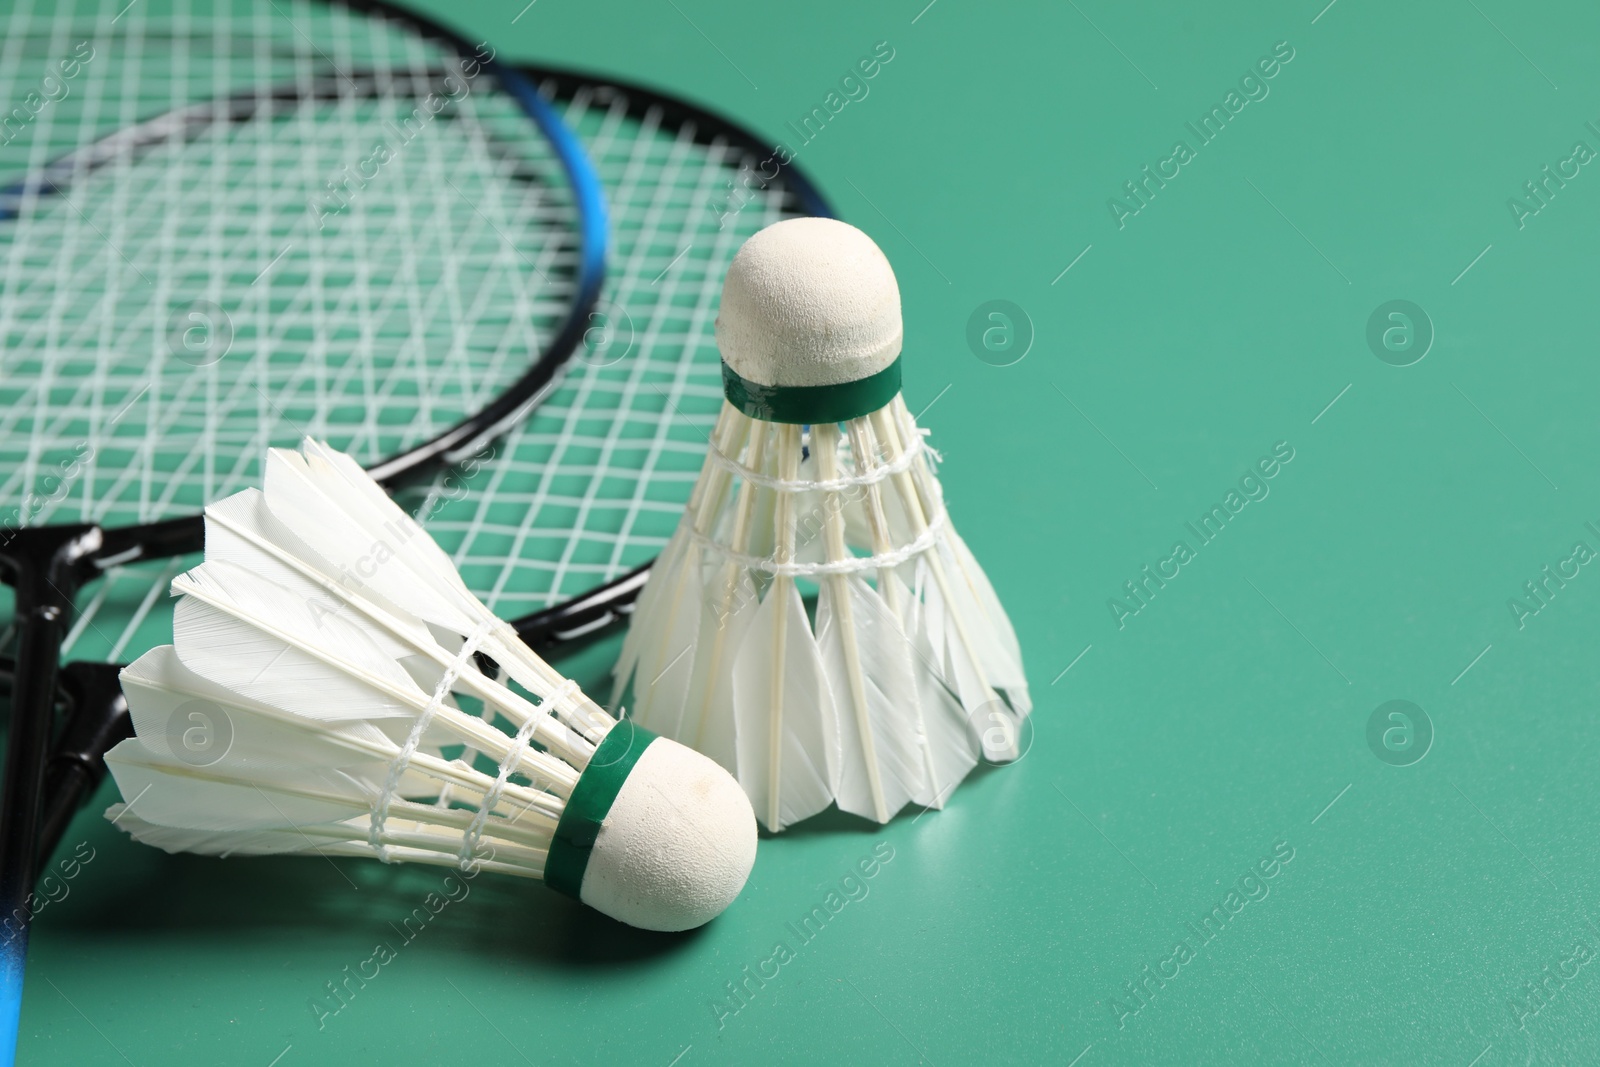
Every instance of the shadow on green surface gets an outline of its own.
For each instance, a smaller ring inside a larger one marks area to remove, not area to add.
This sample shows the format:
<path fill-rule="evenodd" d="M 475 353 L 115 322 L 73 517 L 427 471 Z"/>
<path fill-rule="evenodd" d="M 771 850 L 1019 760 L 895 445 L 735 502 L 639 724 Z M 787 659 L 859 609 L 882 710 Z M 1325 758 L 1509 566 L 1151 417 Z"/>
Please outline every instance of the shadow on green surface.
<path fill-rule="evenodd" d="M 130 842 L 96 841 L 114 878 L 83 879 L 71 907 L 71 927 L 103 937 L 179 936 L 198 941 L 283 937 L 288 942 L 341 940 L 361 949 L 383 942 L 398 952 L 417 942 L 431 954 L 470 954 L 517 967 L 533 962 L 561 966 L 607 966 L 643 962 L 692 947 L 700 931 L 671 934 L 635 930 L 532 881 L 488 874 L 468 880 L 453 870 L 389 866 L 370 861 L 300 857 L 223 859 L 159 853 Z"/>

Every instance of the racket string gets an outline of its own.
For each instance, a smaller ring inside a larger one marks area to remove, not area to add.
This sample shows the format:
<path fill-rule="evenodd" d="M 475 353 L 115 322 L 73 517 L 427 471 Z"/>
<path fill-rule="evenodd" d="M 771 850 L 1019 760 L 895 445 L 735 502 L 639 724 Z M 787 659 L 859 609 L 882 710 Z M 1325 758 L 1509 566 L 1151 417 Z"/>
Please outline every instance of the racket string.
<path fill-rule="evenodd" d="M 233 382 L 233 393 L 221 395 L 227 405 L 218 405 L 218 395 L 213 391 L 205 402 L 200 405 L 199 424 L 214 434 L 219 406 L 237 406 L 242 396 L 245 400 L 263 384 L 271 386 L 272 393 L 281 397 L 287 392 L 291 397 L 304 390 L 307 382 L 314 384 L 314 402 L 326 407 L 326 396 L 352 393 L 350 376 L 329 382 L 325 374 L 311 378 L 304 369 L 307 365 L 315 372 L 325 371 L 329 361 L 313 347 L 305 353 L 313 358 L 299 361 L 287 380 L 260 382 L 242 378 Z M 413 383 L 406 383 L 404 375 L 384 375 L 385 388 L 393 389 L 396 382 L 411 389 L 422 398 L 420 421 L 425 429 L 432 430 L 440 419 L 428 419 L 428 403 L 438 392 L 423 377 L 432 362 L 439 362 L 436 351 L 422 351 L 429 346 L 417 344 L 406 354 L 418 370 L 411 376 Z M 193 400 L 196 378 L 181 378 L 184 387 L 173 399 L 177 402 L 168 405 L 168 422 L 154 426 L 159 432 L 185 428 L 195 421 Z M 504 339 L 490 350 L 494 370 L 516 370 L 525 365 L 528 352 L 539 340 L 536 334 L 517 345 L 507 344 Z M 475 318 L 489 303 L 484 290 L 479 288 L 475 298 L 476 302 L 469 307 L 459 304 L 447 309 L 445 317 L 458 319 L 464 314 Z M 541 251 L 545 263 L 537 268 L 547 277 L 559 264 L 561 245 L 546 242 Z M 389 395 L 368 385 L 358 396 L 368 410 L 389 405 Z M 423 308 L 414 302 L 409 310 L 411 320 L 440 318 L 435 312 L 438 300 L 433 295 L 442 287 L 430 286 L 427 293 L 435 306 Z M 297 315 L 285 314 L 276 318 L 279 337 L 300 325 Z M 373 319 L 371 301 L 361 301 L 359 283 L 366 280 L 366 275 L 357 277 L 356 296 L 344 298 L 346 302 L 367 303 L 361 317 Z M 479 397 L 467 393 L 464 387 L 473 381 L 472 374 L 463 372 L 454 391 L 467 395 L 469 409 Z M 314 335 L 325 317 L 326 305 L 313 305 L 309 316 Z M 497 239 L 497 247 L 493 252 L 503 270 L 510 260 L 504 251 L 505 243 Z M 78 436 L 67 432 L 65 425 L 48 427 L 49 434 L 57 440 Z M 520 294 L 532 288 L 524 277 L 518 277 L 512 292 Z M 528 317 L 529 304 L 524 299 L 514 316 L 525 321 Z M 287 311 L 304 311 L 304 302 L 287 307 Z M 258 442 L 253 435 L 241 439 L 254 448 Z M 97 381 L 85 388 L 98 394 L 102 392 Z M 81 404 L 84 398 L 81 394 L 73 398 L 74 404 Z M 404 288 L 415 291 L 423 287 L 413 284 Z M 271 369 L 275 366 L 270 360 L 260 364 Z M 364 366 L 358 359 L 348 364 L 357 367 Z M 435 241 L 434 244 L 449 248 L 448 242 Z M 344 309 L 335 307 L 334 312 L 348 314 Z M 459 412 L 452 410 L 449 415 L 458 417 Z M 413 267 L 408 269 L 414 278 L 416 273 Z M 366 380 L 370 384 L 373 380 L 370 373 Z M 379 307 L 386 312 L 393 308 Z"/>
<path fill-rule="evenodd" d="M 723 400 L 713 330 L 721 274 L 746 236 L 792 212 L 779 185 L 759 192 L 729 221 L 715 211 L 739 176 L 739 167 L 755 162 L 717 137 L 699 137 L 691 124 L 668 127 L 659 108 L 636 109 L 631 124 L 617 120 L 630 106 L 618 93 L 579 93 L 567 110 L 567 120 L 584 133 L 612 204 L 617 261 L 610 273 L 604 301 L 631 325 L 631 350 L 614 365 L 604 358 L 576 364 L 564 387 L 505 442 L 475 508 L 445 508 L 429 526 L 453 551 L 468 580 L 505 617 L 543 607 L 610 579 L 651 557 L 669 538 L 703 459 L 707 433 Z"/>

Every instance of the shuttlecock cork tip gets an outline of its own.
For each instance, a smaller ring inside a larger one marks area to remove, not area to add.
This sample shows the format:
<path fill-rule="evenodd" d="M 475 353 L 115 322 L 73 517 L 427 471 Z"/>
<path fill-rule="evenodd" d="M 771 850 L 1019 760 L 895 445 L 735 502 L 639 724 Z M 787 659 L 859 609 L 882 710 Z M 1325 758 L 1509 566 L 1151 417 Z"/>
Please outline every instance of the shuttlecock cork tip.
<path fill-rule="evenodd" d="M 744 791 L 722 766 L 679 743 L 639 732 L 650 738 L 622 785 L 593 844 L 579 895 L 583 903 L 632 926 L 655 931 L 681 931 L 698 927 L 722 912 L 741 892 L 755 861 L 757 839 L 755 817 Z M 626 720 L 614 729 L 628 735 L 634 728 Z M 608 758 L 603 747 L 596 757 Z"/>
<path fill-rule="evenodd" d="M 797 218 L 776 223 L 749 237 L 735 257 L 726 276 L 715 334 L 726 369 L 755 389 L 835 387 L 884 375 L 897 364 L 903 335 L 899 289 L 892 268 L 881 250 L 865 233 L 843 222 L 822 218 Z"/>

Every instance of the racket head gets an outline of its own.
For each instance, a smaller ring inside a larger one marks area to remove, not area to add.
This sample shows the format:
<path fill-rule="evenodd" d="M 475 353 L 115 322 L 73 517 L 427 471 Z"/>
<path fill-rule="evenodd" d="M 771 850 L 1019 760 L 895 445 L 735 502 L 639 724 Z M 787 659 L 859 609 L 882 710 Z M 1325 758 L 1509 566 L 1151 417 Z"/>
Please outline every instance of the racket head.
<path fill-rule="evenodd" d="M 612 254 L 599 302 L 583 318 L 579 348 L 560 381 L 522 421 L 428 480 L 402 491 L 401 499 L 454 557 L 469 585 L 504 618 L 557 610 L 527 632 L 542 639 L 572 636 L 615 618 L 631 590 L 593 592 L 649 562 L 671 534 L 694 483 L 722 397 L 714 328 L 722 275 L 743 240 L 766 225 L 790 216 L 832 213 L 813 185 L 772 147 L 722 117 L 647 89 L 574 71 L 543 67 L 525 73 L 583 145 L 597 172 L 609 207 Z M 128 659 L 171 635 L 164 584 L 192 559 L 115 568 L 84 596 L 67 651 L 70 658 Z M 379 450 L 356 442 L 356 456 L 370 464 Z M 573 611 L 574 599 L 590 593 L 587 610 Z"/>
<path fill-rule="evenodd" d="M 612 229 L 606 285 L 566 379 L 526 420 L 457 469 L 400 494 L 454 558 L 469 586 L 537 648 L 550 648 L 589 636 L 626 615 L 649 566 L 678 523 L 700 470 L 723 399 L 720 356 L 714 334 L 723 276 L 746 238 L 782 218 L 834 214 L 827 200 L 785 152 L 716 113 L 637 85 L 561 68 L 530 67 L 525 70 L 555 102 L 590 154 L 606 194 Z"/>
<path fill-rule="evenodd" d="M 203 504 L 259 481 L 266 448 L 314 435 L 359 456 L 391 480 L 475 449 L 547 387 L 583 330 L 603 272 L 604 206 L 584 155 L 543 97 L 491 53 L 384 5 L 232 0 L 210 5 L 144 0 L 78 15 L 68 8 L 11 11 L 0 51 L 0 90 L 23 99 L 22 116 L 0 121 L 0 540 L 21 526 L 86 522 L 114 528 L 106 550 L 112 559 L 197 547 Z M 152 641 L 138 635 L 176 567 L 157 563 L 113 568 L 91 592 L 67 645 L 75 657 L 125 659 Z"/>

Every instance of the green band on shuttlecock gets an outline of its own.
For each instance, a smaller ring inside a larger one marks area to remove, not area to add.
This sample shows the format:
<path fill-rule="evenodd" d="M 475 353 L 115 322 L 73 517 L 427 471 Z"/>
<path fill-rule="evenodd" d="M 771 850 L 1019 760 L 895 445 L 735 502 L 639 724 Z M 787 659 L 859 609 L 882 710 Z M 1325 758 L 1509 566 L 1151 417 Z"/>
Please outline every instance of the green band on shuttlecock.
<path fill-rule="evenodd" d="M 558 823 L 545 863 L 544 881 L 550 888 L 579 900 L 580 891 L 593 848 L 603 823 L 626 780 L 647 747 L 659 736 L 625 719 L 618 723 L 602 740 L 578 781 Z"/>
<path fill-rule="evenodd" d="M 722 365 L 725 396 L 730 403 L 749 417 L 770 422 L 794 424 L 824 424 L 841 422 L 867 415 L 884 407 L 901 391 L 901 358 L 897 358 L 880 372 L 856 381 L 822 386 L 769 386 L 752 382 L 739 375 L 724 361 Z"/>

